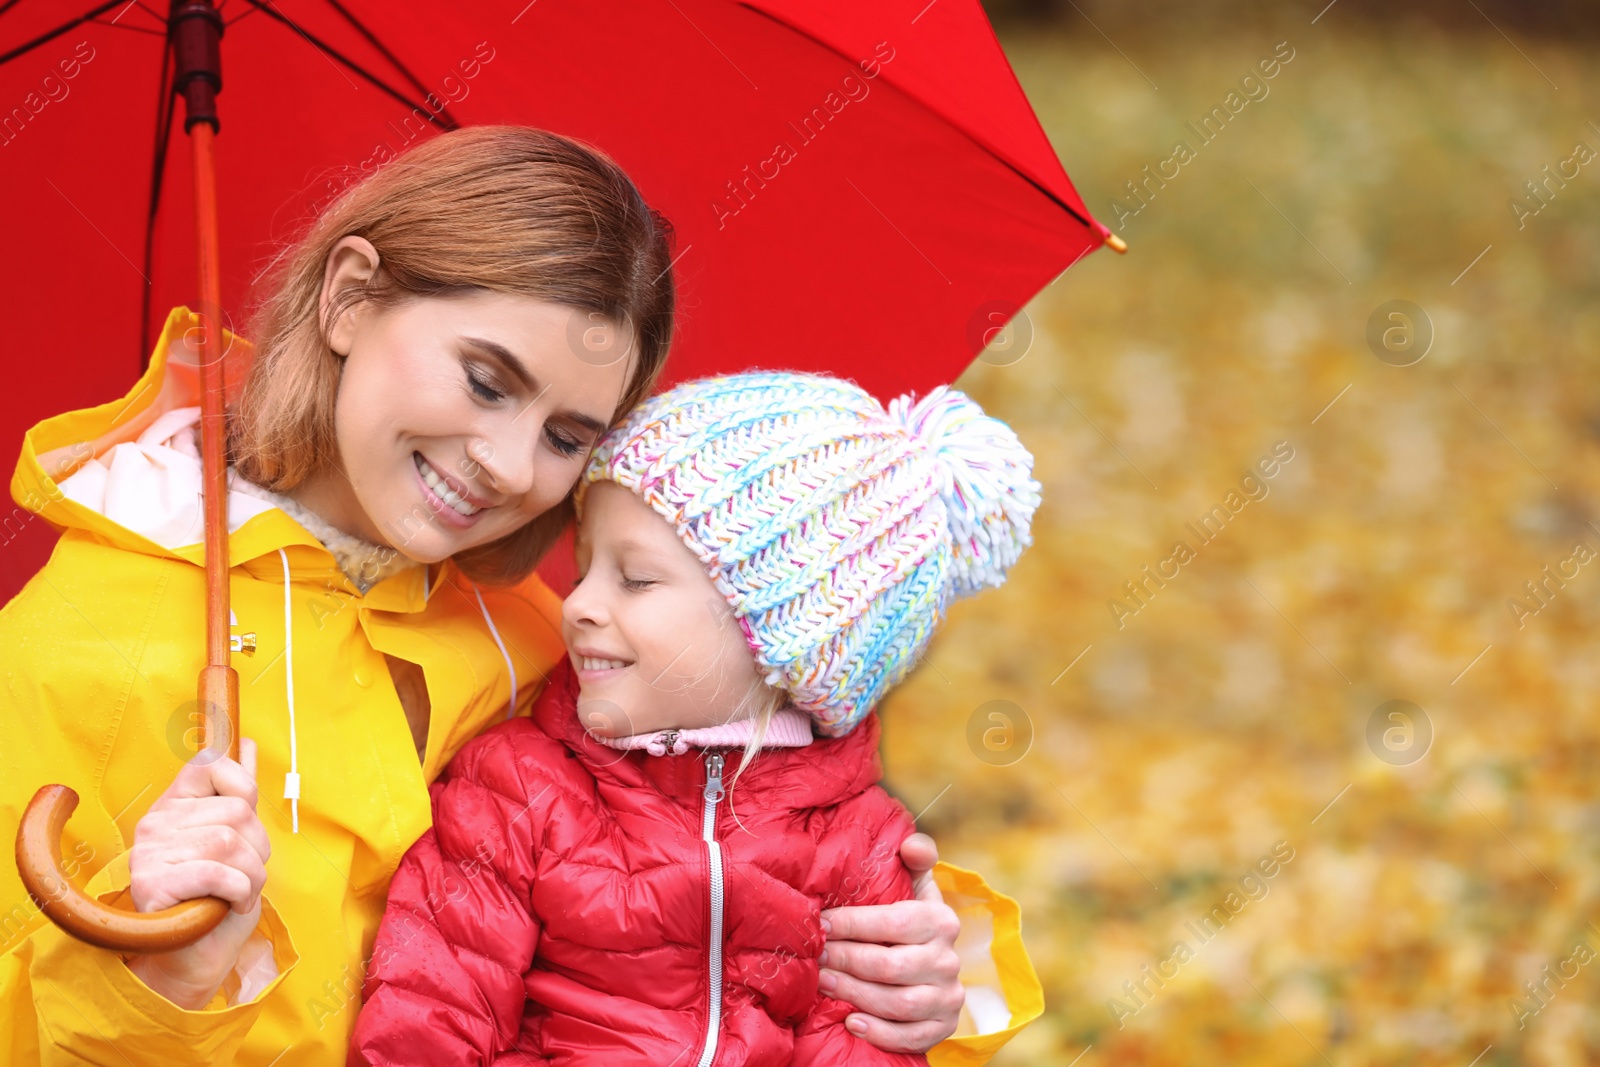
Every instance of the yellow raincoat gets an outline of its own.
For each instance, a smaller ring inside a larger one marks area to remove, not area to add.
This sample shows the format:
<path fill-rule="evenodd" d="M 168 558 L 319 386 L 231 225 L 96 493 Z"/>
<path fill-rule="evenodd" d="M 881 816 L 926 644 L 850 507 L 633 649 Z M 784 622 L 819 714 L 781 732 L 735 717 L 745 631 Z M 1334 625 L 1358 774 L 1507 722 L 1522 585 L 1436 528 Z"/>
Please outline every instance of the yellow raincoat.
<path fill-rule="evenodd" d="M 0 1065 L 67 1064 L 342 1064 L 389 881 L 406 848 L 431 824 L 428 785 L 465 741 L 510 713 L 526 714 L 548 667 L 560 658 L 559 599 L 535 576 L 514 589 L 479 588 L 452 566 L 407 568 L 360 593 L 326 548 L 282 510 L 230 493 L 231 598 L 237 633 L 255 633 L 257 651 L 233 656 L 241 687 L 241 730 L 258 744 L 259 815 L 273 845 L 258 931 L 270 947 L 278 975 L 247 1000 L 226 985 L 204 1010 L 184 1010 L 142 985 L 116 954 L 73 941 L 42 918 L 8 861 L 0 864 Z M 119 401 L 45 420 L 28 433 L 10 489 L 17 503 L 64 532 L 47 564 L 0 613 L 5 664 L 0 723 L 0 837 L 13 839 L 21 811 L 39 785 L 65 783 L 83 798 L 66 829 L 62 855 L 91 895 L 127 906 L 127 851 L 140 818 L 192 754 L 194 696 L 203 645 L 204 570 L 200 528 L 168 548 L 66 495 L 58 483 L 120 442 L 132 442 L 164 415 L 198 403 L 197 375 L 182 350 L 189 310 L 172 311 L 144 377 Z M 935 877 L 963 919 L 962 942 L 975 946 L 971 986 L 987 991 L 992 1033 L 949 1039 L 929 1054 L 932 1064 L 977 1065 L 1043 1009 L 1040 987 L 1022 946 L 1016 905 L 970 872 L 941 863 Z M 432 706 L 426 753 L 421 764 L 383 654 L 421 665 Z M 235 368 L 248 356 L 248 343 L 228 335 Z M 299 775 L 299 801 L 285 800 L 290 769 Z M 194 510 L 193 494 L 156 505 Z"/>

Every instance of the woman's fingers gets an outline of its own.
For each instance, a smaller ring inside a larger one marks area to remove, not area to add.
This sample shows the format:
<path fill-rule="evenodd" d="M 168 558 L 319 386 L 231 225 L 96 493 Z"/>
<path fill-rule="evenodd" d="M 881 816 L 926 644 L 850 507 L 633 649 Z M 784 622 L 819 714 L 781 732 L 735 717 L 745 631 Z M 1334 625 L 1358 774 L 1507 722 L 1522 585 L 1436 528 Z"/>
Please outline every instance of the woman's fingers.
<path fill-rule="evenodd" d="M 196 798 L 178 798 L 168 804 L 158 825 L 164 834 L 175 835 L 189 830 L 211 826 L 225 826 L 236 832 L 253 847 L 263 862 L 269 859 L 271 854 L 270 840 L 255 810 L 242 798 L 230 796 L 215 796 Z"/>
<path fill-rule="evenodd" d="M 850 906 L 824 910 L 821 914 L 829 941 L 838 940 L 900 945 L 942 940 L 952 945 L 961 925 L 954 911 L 941 901 L 919 900 L 900 901 L 884 905 Z"/>
<path fill-rule="evenodd" d="M 936 942 L 920 944 L 888 946 L 857 942 L 827 941 L 821 965 L 831 970 L 844 972 L 865 983 L 875 983 L 887 986 L 944 985 L 957 980 L 959 975 L 959 958 L 945 951 L 942 943 Z M 865 1005 L 857 1005 L 865 1010 L 871 1010 Z"/>
<path fill-rule="evenodd" d="M 960 962 L 953 945 L 960 928 L 958 916 L 940 899 L 930 881 L 932 899 L 901 901 L 886 905 L 845 907 L 822 912 L 829 926 L 818 985 L 826 995 L 850 1003 L 858 1012 L 851 1016 L 852 1032 L 885 1051 L 923 1051 L 954 1033 L 966 994 L 959 980 Z"/>
<path fill-rule="evenodd" d="M 189 760 L 180 770 L 157 803 L 167 799 L 201 797 L 219 795 L 240 797 L 254 807 L 257 801 L 257 790 L 255 778 L 255 743 L 247 738 L 241 738 L 241 759 L 248 757 L 248 767 L 226 756 L 218 756 L 205 750 Z"/>
<path fill-rule="evenodd" d="M 137 840 L 130 852 L 130 870 L 139 873 L 132 886 L 136 907 L 142 911 L 157 910 L 197 896 L 216 896 L 234 903 L 234 911 L 250 911 L 266 882 L 265 862 L 254 843 L 228 825 L 197 825 L 159 830 Z"/>
<path fill-rule="evenodd" d="M 938 1017 L 948 1006 L 948 997 L 942 988 L 930 985 L 887 985 L 858 979 L 847 973 L 830 970 L 824 972 L 832 977 L 832 982 L 821 982 L 832 987 L 826 995 L 850 1004 L 860 1012 L 890 1022 L 926 1021 Z M 959 1002 L 954 1009 L 959 1011 Z"/>
<path fill-rule="evenodd" d="M 862 981 L 847 973 L 823 970 L 820 982 L 827 996 L 850 1003 L 858 1011 L 850 1017 L 867 1023 L 865 1030 L 851 1030 L 879 1048 L 890 1051 L 923 1051 L 955 1032 L 965 993 L 959 984 L 947 986 L 921 985 L 899 986 Z"/>
<path fill-rule="evenodd" d="M 849 1031 L 883 1051 L 894 1052 L 925 1053 L 954 1032 L 955 1024 L 946 1025 L 943 1021 L 928 1021 L 907 1023 L 891 1022 L 860 1013 L 855 1013 L 847 1017 L 845 1025 Z"/>
<path fill-rule="evenodd" d="M 908 836 L 901 844 L 900 856 L 904 865 L 912 875 L 914 892 L 917 899 L 937 902 L 942 899 L 932 877 L 931 870 L 938 861 L 937 845 L 931 836 L 920 832 Z"/>
<path fill-rule="evenodd" d="M 258 882 L 238 868 L 227 863 L 205 860 L 174 863 L 166 873 L 163 883 L 174 899 L 150 901 L 151 906 L 139 910 L 154 911 L 184 901 L 212 896 L 227 900 L 232 906 L 231 910 L 240 913 L 249 912 L 255 905 Z"/>

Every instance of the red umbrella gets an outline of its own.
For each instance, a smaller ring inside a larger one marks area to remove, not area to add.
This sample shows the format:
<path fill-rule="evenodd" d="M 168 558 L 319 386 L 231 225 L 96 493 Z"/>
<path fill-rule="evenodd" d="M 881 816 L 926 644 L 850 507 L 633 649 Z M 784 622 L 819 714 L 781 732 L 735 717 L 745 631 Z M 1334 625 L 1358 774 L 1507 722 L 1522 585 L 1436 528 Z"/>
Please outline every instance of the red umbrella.
<path fill-rule="evenodd" d="M 984 334 L 1110 234 L 1084 207 L 1011 71 L 977 0 L 651 0 L 497 0 L 459 5 L 370 0 L 223 0 L 222 84 L 217 160 L 223 308 L 231 326 L 243 313 L 248 286 L 275 246 L 339 189 L 411 143 L 457 124 L 508 122 L 536 125 L 592 142 L 618 159 L 677 228 L 681 319 L 668 374 L 675 379 L 755 364 L 845 372 L 881 396 L 953 380 L 982 346 Z M 0 0 L 0 177 L 8 207 L 0 260 L 11 374 L 25 377 L 0 416 L 0 463 L 11 469 L 25 428 L 44 417 L 122 396 L 140 371 L 170 306 L 194 301 L 193 189 L 184 136 L 174 136 L 162 0 Z M 0 555 L 0 597 L 8 598 L 49 552 L 42 522 L 18 538 L 13 522 Z"/>
<path fill-rule="evenodd" d="M 120 396 L 139 373 L 168 307 L 196 304 L 197 246 L 220 249 L 219 318 L 231 327 L 265 258 L 328 198 L 419 139 L 466 123 L 532 124 L 593 143 L 617 159 L 676 228 L 680 303 L 669 380 L 757 366 L 830 371 L 851 377 L 882 397 L 955 379 L 1000 324 L 1059 273 L 1101 243 L 1122 244 L 1084 208 L 1021 90 L 976 0 L 676 0 L 647 4 L 602 0 L 494 0 L 465 6 L 370 0 L 222 0 L 220 127 L 214 154 L 180 135 L 168 22 L 212 26 L 209 0 L 111 0 L 0 0 L 0 173 L 9 206 L 0 288 L 7 294 L 11 373 L 25 377 L 0 428 L 12 463 L 24 429 L 44 416 Z M 217 232 L 196 239 L 194 207 L 214 171 Z M 44 556 L 38 543 L 28 555 L 8 552 L 7 597 Z"/>

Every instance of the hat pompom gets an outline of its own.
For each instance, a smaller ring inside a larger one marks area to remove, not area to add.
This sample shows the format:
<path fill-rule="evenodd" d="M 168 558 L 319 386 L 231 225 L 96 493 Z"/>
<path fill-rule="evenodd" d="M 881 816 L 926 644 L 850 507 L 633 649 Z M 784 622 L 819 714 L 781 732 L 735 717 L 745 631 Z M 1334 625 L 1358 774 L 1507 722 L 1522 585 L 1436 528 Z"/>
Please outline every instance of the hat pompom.
<path fill-rule="evenodd" d="M 1040 485 L 1032 476 L 1033 458 L 1008 425 L 984 413 L 978 404 L 961 391 L 940 385 L 918 401 L 910 393 L 890 401 L 889 414 L 926 446 L 935 460 L 940 496 L 947 510 L 952 560 L 947 586 L 956 598 L 972 595 L 985 587 L 999 587 L 1025 547 L 1031 544 L 1031 519 L 1040 502 Z"/>

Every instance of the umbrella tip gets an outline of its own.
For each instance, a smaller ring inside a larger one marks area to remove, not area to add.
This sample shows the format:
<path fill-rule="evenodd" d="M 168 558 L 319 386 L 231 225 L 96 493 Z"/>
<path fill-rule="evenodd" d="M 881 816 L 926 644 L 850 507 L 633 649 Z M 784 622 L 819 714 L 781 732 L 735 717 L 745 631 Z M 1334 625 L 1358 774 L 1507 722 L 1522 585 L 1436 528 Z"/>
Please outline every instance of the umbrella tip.
<path fill-rule="evenodd" d="M 1125 241 L 1115 234 L 1108 233 L 1105 238 L 1105 244 L 1114 251 L 1120 254 L 1126 254 L 1128 247 Z"/>

